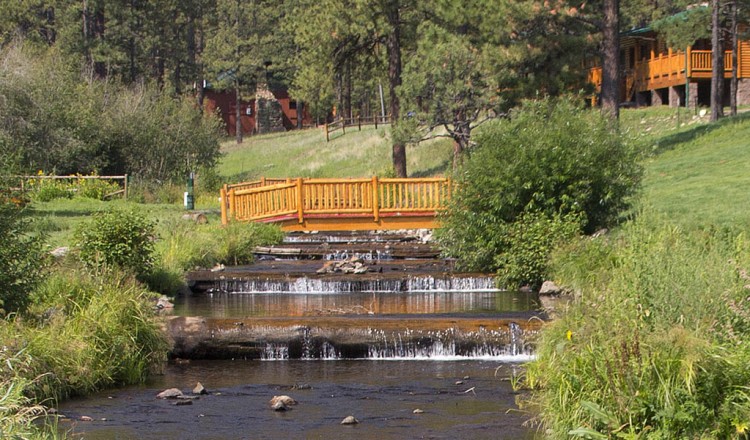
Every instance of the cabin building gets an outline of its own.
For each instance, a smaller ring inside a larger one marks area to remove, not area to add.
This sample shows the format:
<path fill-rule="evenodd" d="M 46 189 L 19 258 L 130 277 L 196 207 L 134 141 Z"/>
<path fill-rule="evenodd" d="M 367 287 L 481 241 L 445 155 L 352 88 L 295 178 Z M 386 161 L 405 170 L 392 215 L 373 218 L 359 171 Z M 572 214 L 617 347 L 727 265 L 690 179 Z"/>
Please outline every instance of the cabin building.
<path fill-rule="evenodd" d="M 621 101 L 624 105 L 643 106 L 655 105 L 686 106 L 693 107 L 710 105 L 710 87 L 712 72 L 712 54 L 710 40 L 700 40 L 684 50 L 675 50 L 668 48 L 663 38 L 649 28 L 641 28 L 621 34 L 620 62 L 622 70 L 620 92 Z M 738 50 L 738 63 L 737 67 L 738 83 L 737 101 L 739 105 L 750 104 L 750 41 L 741 39 Z M 729 84 L 732 74 L 732 51 L 725 47 L 724 72 L 725 83 L 724 92 L 725 105 L 729 105 Z M 600 65 L 589 69 L 589 80 L 595 87 L 598 95 L 601 87 L 602 73 Z"/>
<path fill-rule="evenodd" d="M 299 114 L 296 101 L 291 98 L 286 90 L 278 89 L 270 90 L 260 86 L 251 100 L 240 100 L 240 122 L 243 134 L 255 134 L 290 130 L 313 125 L 313 119 L 303 106 L 301 110 L 302 123 L 298 125 Z M 204 88 L 204 111 L 217 113 L 224 122 L 228 135 L 234 135 L 236 131 L 236 99 L 234 90 L 221 91 L 210 88 Z"/>

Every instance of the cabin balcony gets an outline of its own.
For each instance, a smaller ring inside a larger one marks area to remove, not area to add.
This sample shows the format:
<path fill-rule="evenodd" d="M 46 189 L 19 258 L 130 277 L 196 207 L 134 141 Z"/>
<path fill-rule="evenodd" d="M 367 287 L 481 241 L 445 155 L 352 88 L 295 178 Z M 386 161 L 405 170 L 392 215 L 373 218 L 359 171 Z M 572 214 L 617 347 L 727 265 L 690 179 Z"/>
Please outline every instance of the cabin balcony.
<path fill-rule="evenodd" d="M 681 51 L 671 52 L 640 60 L 635 60 L 630 63 L 630 67 L 623 70 L 623 75 L 621 79 L 621 91 L 624 101 L 632 101 L 635 93 L 648 91 L 684 85 L 688 82 L 710 79 L 712 74 L 712 54 L 710 50 L 692 50 L 688 48 L 687 52 Z M 738 78 L 750 78 L 750 45 L 743 41 L 739 50 Z M 601 91 L 602 70 L 599 66 L 588 69 L 588 81 L 595 86 L 597 94 Z M 731 78 L 731 71 L 733 60 L 732 51 L 725 51 L 724 66 L 724 78 Z"/>

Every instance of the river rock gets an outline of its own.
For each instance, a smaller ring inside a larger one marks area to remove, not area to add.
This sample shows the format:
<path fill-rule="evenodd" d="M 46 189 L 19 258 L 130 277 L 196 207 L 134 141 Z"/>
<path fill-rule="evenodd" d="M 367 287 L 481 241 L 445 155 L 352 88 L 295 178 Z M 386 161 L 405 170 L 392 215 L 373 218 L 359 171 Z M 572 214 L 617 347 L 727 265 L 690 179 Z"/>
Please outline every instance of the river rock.
<path fill-rule="evenodd" d="M 358 424 L 359 422 L 355 417 L 350 415 L 350 416 L 345 417 L 341 422 L 340 424 L 343 425 L 351 425 Z"/>
<path fill-rule="evenodd" d="M 64 257 L 69 253 L 70 249 L 69 247 L 59 247 L 49 252 L 55 258 L 60 258 Z"/>
<path fill-rule="evenodd" d="M 175 399 L 179 396 L 183 395 L 182 391 L 176 388 L 170 388 L 159 393 L 156 397 L 160 399 Z"/>
<path fill-rule="evenodd" d="M 276 405 L 279 402 L 283 403 L 286 406 L 291 406 L 296 405 L 299 403 L 298 402 L 289 396 L 285 395 L 280 395 L 282 396 L 274 396 L 269 402 L 272 407 Z"/>
<path fill-rule="evenodd" d="M 539 295 L 557 295 L 562 293 L 562 289 L 558 286 L 552 281 L 544 281 L 539 291 Z"/>
<path fill-rule="evenodd" d="M 205 224 L 209 221 L 208 220 L 205 214 L 200 212 L 195 212 L 191 213 L 187 213 L 182 215 L 181 219 L 184 220 L 189 220 L 201 225 Z"/>
<path fill-rule="evenodd" d="M 159 310 L 168 309 L 172 309 L 174 308 L 174 304 L 170 301 L 168 297 L 164 296 L 161 296 L 157 301 L 156 308 Z"/>
<path fill-rule="evenodd" d="M 89 422 L 93 421 L 93 418 L 89 416 L 84 416 L 86 415 L 79 417 L 79 420 L 87 422 Z"/>
<path fill-rule="evenodd" d="M 181 406 L 192 405 L 193 403 L 193 401 L 189 399 L 180 399 L 182 400 L 178 400 L 172 404 L 176 406 Z"/>
<path fill-rule="evenodd" d="M 208 394 L 208 392 L 203 385 L 199 382 L 198 381 L 192 392 L 194 394 L 200 395 L 204 395 Z"/>
<path fill-rule="evenodd" d="M 424 412 L 424 410 L 418 408 L 413 410 L 413 414 L 423 414 Z"/>

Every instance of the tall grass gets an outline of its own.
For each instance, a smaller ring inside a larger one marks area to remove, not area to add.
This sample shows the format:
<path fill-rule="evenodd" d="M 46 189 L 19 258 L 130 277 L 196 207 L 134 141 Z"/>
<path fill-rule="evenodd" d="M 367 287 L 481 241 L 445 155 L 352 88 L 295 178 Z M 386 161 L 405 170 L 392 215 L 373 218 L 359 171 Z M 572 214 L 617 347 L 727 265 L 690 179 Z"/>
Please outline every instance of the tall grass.
<path fill-rule="evenodd" d="M 46 410 L 44 406 L 34 403 L 28 395 L 28 391 L 34 386 L 34 381 L 22 375 L 31 362 L 29 355 L 23 351 L 16 352 L 4 345 L 0 349 L 0 398 L 0 438 L 14 439 L 49 438 L 46 433 L 42 431 L 35 421 L 46 414 Z"/>
<path fill-rule="evenodd" d="M 31 360 L 23 377 L 41 377 L 31 388 L 33 396 L 40 401 L 84 394 L 113 385 L 136 383 L 143 380 L 152 369 L 159 368 L 166 356 L 167 342 L 153 317 L 154 294 L 142 287 L 130 277 L 110 272 L 93 274 L 86 271 L 74 269 L 55 271 L 35 293 L 34 305 L 23 319 L 0 322 L 0 339 L 12 350 L 25 351 Z"/>
<path fill-rule="evenodd" d="M 743 438 L 750 423 L 750 371 L 746 367 L 750 359 L 750 242 L 742 232 L 728 230 L 687 230 L 671 224 L 658 216 L 646 213 L 609 239 L 585 239 L 560 252 L 555 258 L 556 278 L 577 291 L 576 301 L 567 312 L 544 331 L 538 346 L 538 359 L 529 365 L 525 382 L 535 390 L 532 401 L 540 411 L 539 420 L 552 438 L 582 437 L 587 438 Z"/>

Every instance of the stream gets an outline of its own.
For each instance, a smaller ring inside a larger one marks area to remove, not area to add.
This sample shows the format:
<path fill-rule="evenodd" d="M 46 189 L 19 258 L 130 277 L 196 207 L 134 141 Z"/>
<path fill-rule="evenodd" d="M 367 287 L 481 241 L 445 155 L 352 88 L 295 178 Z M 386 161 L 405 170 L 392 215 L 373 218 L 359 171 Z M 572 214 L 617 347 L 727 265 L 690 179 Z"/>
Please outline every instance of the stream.
<path fill-rule="evenodd" d="M 253 265 L 197 271 L 187 276 L 194 293 L 177 297 L 165 327 L 172 341 L 172 357 L 162 373 L 137 386 L 124 387 L 61 403 L 59 407 L 58 429 L 75 439 L 318 439 L 534 439 L 536 432 L 525 423 L 534 416 L 519 409 L 512 383 L 533 356 L 532 336 L 546 317 L 539 310 L 539 297 L 531 293 L 497 291 L 489 275 L 453 273 L 452 263 L 430 255 L 431 249 L 409 237 L 377 236 L 327 236 L 299 235 L 288 237 L 284 245 L 262 249 L 266 256 Z M 353 254 L 364 240 L 389 256 L 350 264 L 366 273 L 356 275 L 331 271 L 330 248 L 338 246 L 335 252 Z M 285 394 L 299 402 L 282 413 L 271 409 L 269 399 Z M 161 400 L 156 394 L 170 388 L 179 388 L 190 400 Z M 209 393 L 193 397 L 191 392 L 199 381 Z M 355 416 L 359 424 L 341 425 L 346 416 Z"/>

